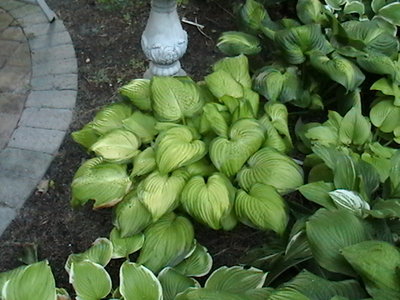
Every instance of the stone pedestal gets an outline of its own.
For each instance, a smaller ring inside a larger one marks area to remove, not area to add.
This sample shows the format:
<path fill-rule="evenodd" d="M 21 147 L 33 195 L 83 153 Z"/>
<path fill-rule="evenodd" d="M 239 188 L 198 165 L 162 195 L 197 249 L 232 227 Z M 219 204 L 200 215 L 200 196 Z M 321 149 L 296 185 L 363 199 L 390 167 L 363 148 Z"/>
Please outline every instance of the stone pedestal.
<path fill-rule="evenodd" d="M 176 0 L 152 0 L 152 7 L 146 28 L 142 36 L 142 48 L 146 56 L 150 61 L 150 65 L 144 76 L 146 78 L 150 78 L 154 76 L 163 76 L 186 75 L 182 69 L 179 60 L 186 52 L 188 41 L 187 34 L 182 27 L 178 16 Z"/>

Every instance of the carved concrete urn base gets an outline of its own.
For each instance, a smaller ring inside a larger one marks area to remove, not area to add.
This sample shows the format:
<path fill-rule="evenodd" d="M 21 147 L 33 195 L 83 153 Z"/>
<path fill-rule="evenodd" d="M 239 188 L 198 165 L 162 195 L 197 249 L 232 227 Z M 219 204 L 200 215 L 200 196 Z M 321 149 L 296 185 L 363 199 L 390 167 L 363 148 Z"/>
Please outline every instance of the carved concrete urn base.
<path fill-rule="evenodd" d="M 152 0 L 152 7 L 146 28 L 142 36 L 142 47 L 146 56 L 150 61 L 150 65 L 144 76 L 146 78 L 150 78 L 154 76 L 163 76 L 186 75 L 182 69 L 179 60 L 186 52 L 188 42 L 187 33 L 183 29 L 178 16 L 176 0 Z"/>

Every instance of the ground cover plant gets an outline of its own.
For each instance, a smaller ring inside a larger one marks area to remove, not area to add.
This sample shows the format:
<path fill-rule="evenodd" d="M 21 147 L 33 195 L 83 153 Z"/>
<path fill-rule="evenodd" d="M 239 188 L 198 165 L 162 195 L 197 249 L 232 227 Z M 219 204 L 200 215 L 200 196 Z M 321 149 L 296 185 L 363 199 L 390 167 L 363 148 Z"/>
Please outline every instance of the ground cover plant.
<path fill-rule="evenodd" d="M 72 137 L 96 157 L 85 161 L 75 175 L 72 185 L 72 205 L 79 206 L 93 200 L 94 209 L 114 207 L 113 228 L 108 239 L 99 239 L 84 253 L 70 255 L 65 267 L 79 299 L 289 299 L 399 299 L 399 275 L 400 255 L 398 250 L 400 159 L 397 133 L 398 46 L 396 16 L 400 3 L 388 1 L 297 1 L 298 19 L 272 20 L 262 4 L 249 0 L 238 10 L 244 32 L 227 32 L 220 38 L 219 48 L 231 57 L 218 61 L 204 81 L 195 82 L 190 77 L 137 79 L 119 89 L 122 100 L 105 107 L 86 125 Z M 246 259 L 248 267 L 222 267 L 214 271 L 202 285 L 193 278 L 206 275 L 211 269 L 212 259 L 205 248 L 197 242 L 191 219 L 215 230 L 233 230 L 238 222 L 271 233 L 265 246 L 251 251 Z M 32 274 L 41 274 L 33 284 L 47 282 L 39 299 L 68 298 L 63 290 L 57 290 L 46 261 L 2 274 L 3 299 L 15 299 L 26 290 L 17 288 Z M 113 285 L 105 267 L 114 258 L 128 258 L 121 265 L 118 284 Z M 249 54 L 254 75 L 250 77 L 248 60 L 243 54 Z M 304 198 L 287 196 L 297 190 Z"/>

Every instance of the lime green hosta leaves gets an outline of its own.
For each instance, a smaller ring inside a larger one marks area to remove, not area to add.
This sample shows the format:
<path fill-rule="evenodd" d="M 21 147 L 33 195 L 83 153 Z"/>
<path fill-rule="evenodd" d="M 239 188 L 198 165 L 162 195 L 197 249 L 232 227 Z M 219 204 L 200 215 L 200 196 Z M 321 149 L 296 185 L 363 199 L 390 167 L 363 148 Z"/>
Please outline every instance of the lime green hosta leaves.
<path fill-rule="evenodd" d="M 155 273 L 157 273 L 163 268 L 168 266 L 172 267 L 183 261 L 193 249 L 194 237 L 194 232 L 193 227 L 189 220 L 183 217 L 171 213 L 171 214 L 166 215 L 157 222 L 147 228 L 144 233 L 145 237 L 145 241 L 140 253 L 140 255 L 137 262 L 145 266 Z"/>
<path fill-rule="evenodd" d="M 70 282 L 73 286 L 77 295 L 77 299 L 82 300 L 99 300 L 105 298 L 111 291 L 112 285 L 110 276 L 102 266 L 93 262 L 87 260 L 82 262 L 72 263 L 71 267 L 70 278 Z"/>
<path fill-rule="evenodd" d="M 108 163 L 104 163 L 101 158 L 94 158 L 87 161 L 79 168 L 74 177 L 72 184 L 72 205 L 84 205 L 89 200 L 95 200 L 94 209 L 112 206 L 122 200 L 122 199 L 128 191 L 132 183 L 127 174 L 125 165 L 121 165 Z"/>
<path fill-rule="evenodd" d="M 251 298 L 247 297 L 244 295 L 240 295 L 227 292 L 223 291 L 216 291 L 208 289 L 189 288 L 185 291 L 177 296 L 174 300 L 196 300 L 200 299 L 205 300 L 251 300 Z"/>
<path fill-rule="evenodd" d="M 156 123 L 156 119 L 149 115 L 143 113 L 139 111 L 135 111 L 128 119 L 123 120 L 123 124 L 124 128 L 132 132 L 140 138 L 143 143 L 150 143 L 154 138 L 157 133 L 157 131 L 155 128 Z"/>
<path fill-rule="evenodd" d="M 189 288 L 196 287 L 200 287 L 200 284 L 195 280 L 191 278 L 187 277 L 174 269 L 170 268 L 164 268 L 157 277 L 162 287 L 163 293 L 163 300 L 174 300 L 177 295 L 182 292 Z"/>
<path fill-rule="evenodd" d="M 232 56 L 243 54 L 246 55 L 253 55 L 258 54 L 261 50 L 260 40 L 255 36 L 241 32 L 233 31 L 224 32 L 218 41 L 217 46 L 221 52 L 227 55 Z"/>
<path fill-rule="evenodd" d="M 368 53 L 366 56 L 361 56 L 357 57 L 357 62 L 359 66 L 368 72 L 376 74 L 384 75 L 388 75 L 395 79 L 396 73 L 396 66 L 391 58 L 383 54 Z"/>
<path fill-rule="evenodd" d="M 156 160 L 160 173 L 165 174 L 181 167 L 188 165 L 201 159 L 206 153 L 206 146 L 204 142 L 200 140 L 196 140 L 191 130 L 187 127 L 183 126 L 175 127 L 161 133 L 156 140 Z"/>
<path fill-rule="evenodd" d="M 74 141 L 78 143 L 84 147 L 88 149 L 89 148 L 100 138 L 100 134 L 97 133 L 92 127 L 91 123 L 87 123 L 81 130 L 73 132 L 71 135 Z"/>
<path fill-rule="evenodd" d="M 251 78 L 249 72 L 249 63 L 247 57 L 243 55 L 241 55 L 234 57 L 230 57 L 219 60 L 216 64 L 213 65 L 213 70 L 216 71 L 222 70 L 228 73 L 238 82 L 245 88 L 251 88 L 252 84 Z M 248 2 L 252 2 L 258 3 L 253 0 L 249 0 Z"/>
<path fill-rule="evenodd" d="M 294 190 L 303 184 L 303 173 L 302 168 L 298 165 L 289 157 L 272 148 L 263 148 L 257 152 L 248 160 L 247 165 L 238 173 L 237 178 L 241 187 L 246 190 L 249 191 L 254 183 L 261 183 L 270 185 L 276 188 L 280 194 L 284 194 Z"/>
<path fill-rule="evenodd" d="M 388 133 L 393 132 L 396 128 L 400 126 L 400 107 L 394 105 L 392 99 L 388 98 L 383 98 L 373 106 L 370 112 L 370 118 L 373 125 L 377 127 L 383 132 Z"/>
<path fill-rule="evenodd" d="M 394 96 L 394 102 L 393 102 L 395 106 L 400 106 L 400 88 L 397 82 L 393 80 L 386 78 L 381 78 L 372 85 L 370 89 L 380 91 L 382 94 L 390 96 Z"/>
<path fill-rule="evenodd" d="M 365 78 L 364 74 L 360 70 L 356 65 L 349 60 L 337 54 L 333 54 L 331 59 L 327 56 L 323 55 L 312 55 L 310 59 L 312 66 L 318 70 L 326 74 L 329 78 L 345 87 L 349 91 L 354 91 L 357 87 L 361 85 Z"/>
<path fill-rule="evenodd" d="M 400 3 L 397 2 L 393 2 L 379 9 L 378 14 L 381 17 L 390 23 L 397 26 L 400 26 Z"/>
<path fill-rule="evenodd" d="M 145 149 L 145 150 L 141 152 L 136 156 L 135 157 L 133 161 L 133 168 L 131 174 L 131 176 L 140 176 L 145 175 L 152 172 L 156 169 L 156 162 L 154 149 L 150 147 L 149 147 Z"/>
<path fill-rule="evenodd" d="M 195 248 L 192 254 L 176 266 L 173 268 L 178 272 L 186 276 L 192 276 L 199 277 L 204 276 L 209 273 L 212 267 L 213 260 L 211 256 L 208 252 L 207 248 L 206 248 L 198 243 L 197 242 Z"/>
<path fill-rule="evenodd" d="M 43 261 L 28 266 L 23 269 L 18 269 L 19 271 L 11 276 L 2 288 L 2 298 L 5 300 L 20 300 L 24 299 L 37 300 L 56 300 L 56 292 L 55 281 L 49 265 L 47 261 Z"/>
<path fill-rule="evenodd" d="M 260 27 L 262 22 L 265 18 L 269 19 L 267 12 L 262 4 L 254 0 L 247 0 L 241 7 L 239 11 L 241 22 L 246 28 L 252 31 L 257 32 L 257 31 Z"/>
<path fill-rule="evenodd" d="M 251 188 L 249 194 L 242 190 L 237 191 L 235 203 L 235 208 L 236 214 L 240 221 L 241 221 L 247 225 L 263 230 L 272 230 L 279 234 L 284 232 L 288 220 L 288 216 L 285 201 L 272 186 L 261 184 L 254 184 Z"/>
<path fill-rule="evenodd" d="M 333 51 L 333 49 L 321 31 L 321 27 L 317 24 L 312 24 L 308 25 L 305 25 L 278 31 L 275 36 L 275 41 L 283 52 L 288 62 L 292 64 L 302 64 L 306 59 L 306 55 L 310 55 L 312 57 L 312 52 L 327 54 Z"/>
<path fill-rule="evenodd" d="M 229 215 L 233 209 L 233 205 L 235 190 L 229 180 L 222 173 L 216 173 L 208 178 L 206 183 L 203 177 L 199 176 L 192 177 L 187 183 L 184 188 L 181 195 L 181 203 L 184 209 L 193 217 L 203 223 L 216 230 L 223 228 L 223 219 Z"/>
<path fill-rule="evenodd" d="M 371 135 L 371 125 L 368 119 L 362 116 L 360 109 L 354 107 L 345 115 L 341 123 L 340 122 L 339 137 L 340 140 L 343 144 L 348 145 L 352 144 L 355 145 L 362 145 L 370 139 Z"/>
<path fill-rule="evenodd" d="M 233 124 L 230 130 L 229 139 L 222 137 L 218 137 L 211 142 L 209 154 L 214 166 L 219 170 L 228 176 L 231 176 L 237 173 L 252 154 L 256 152 L 262 144 L 264 140 L 264 129 L 260 123 L 253 119 L 242 119 Z"/>
<path fill-rule="evenodd" d="M 219 136 L 227 137 L 229 128 L 223 113 L 226 111 L 226 107 L 222 105 L 220 105 L 216 103 L 207 103 L 203 108 L 204 113 L 203 116 L 207 121 L 209 125 L 210 128 Z"/>
<path fill-rule="evenodd" d="M 157 171 L 150 174 L 141 182 L 137 188 L 137 195 L 144 207 L 149 211 L 152 216 L 153 221 L 157 221 L 163 215 L 175 209 L 178 205 L 180 193 L 185 185 L 188 176 L 186 172 L 179 170 L 169 175 L 164 175 Z"/>
<path fill-rule="evenodd" d="M 354 272 L 352 268 L 340 253 L 343 248 L 367 240 L 371 238 L 366 225 L 363 220 L 346 210 L 337 210 L 329 211 L 325 209 L 320 209 L 311 217 L 307 223 L 306 228 L 307 237 L 314 257 L 321 266 L 330 271 L 353 276 Z"/>
<path fill-rule="evenodd" d="M 362 217 L 365 210 L 369 210 L 370 208 L 369 204 L 357 193 L 355 192 L 343 189 L 338 189 L 333 191 L 329 192 L 329 195 L 332 199 L 338 208 L 343 208 L 347 209 L 351 211 L 358 216 Z"/>
<path fill-rule="evenodd" d="M 118 163 L 125 163 L 137 155 L 140 151 L 138 150 L 141 144 L 141 143 L 137 136 L 133 133 L 129 131 L 121 129 L 117 129 L 110 132 L 101 138 L 95 143 L 89 149 L 97 154 L 96 155 L 103 158 L 107 161 Z"/>
<path fill-rule="evenodd" d="M 141 233 L 128 237 L 121 237 L 121 233 L 114 227 L 110 234 L 110 240 L 113 246 L 112 259 L 128 257 L 131 254 L 139 250 L 143 246 L 144 240 L 144 235 Z"/>
<path fill-rule="evenodd" d="M 286 106 L 280 103 L 268 102 L 264 107 L 266 114 L 271 122 L 273 126 L 278 132 L 280 134 L 286 138 L 289 143 L 291 143 L 291 137 L 289 132 L 288 123 L 288 112 Z"/>
<path fill-rule="evenodd" d="M 113 223 L 119 231 L 121 237 L 123 238 L 130 237 L 139 233 L 149 225 L 152 223 L 152 216 L 150 213 L 142 203 L 138 197 L 136 190 L 128 194 L 124 199 L 124 200 L 117 205 L 115 210 Z"/>
<path fill-rule="evenodd" d="M 183 119 L 187 117 L 191 117 L 200 111 L 203 105 L 203 101 L 198 87 L 195 83 L 188 80 L 183 81 L 176 78 L 168 77 L 154 77 L 151 82 L 152 100 L 152 107 L 157 116 L 162 120 L 175 122 Z"/>
<path fill-rule="evenodd" d="M 336 207 L 333 201 L 329 195 L 329 191 L 330 192 L 334 190 L 334 185 L 329 182 L 317 181 L 319 182 L 315 182 L 309 183 L 298 188 L 299 192 L 308 200 L 318 204 L 328 209 L 335 209 Z"/>
<path fill-rule="evenodd" d="M 208 159 L 204 158 L 192 164 L 188 165 L 185 169 L 191 177 L 196 176 L 203 176 L 207 177 L 210 176 L 217 171 L 213 165 Z"/>
<path fill-rule="evenodd" d="M 119 92 L 122 97 L 125 97 L 133 103 L 137 107 L 142 110 L 146 111 L 151 110 L 151 97 L 150 84 L 150 80 L 146 79 L 135 79 L 120 88 Z"/>
<path fill-rule="evenodd" d="M 363 280 L 370 295 L 376 299 L 398 299 L 400 296 L 400 290 L 398 273 L 398 269 L 400 266 L 400 253 L 398 248 L 386 242 L 374 240 L 376 241 L 366 241 L 342 249 L 342 254 L 360 276 Z M 382 297 L 382 295 L 387 293 L 387 297 Z"/>
<path fill-rule="evenodd" d="M 118 102 L 120 103 L 115 103 L 107 106 L 98 112 L 92 122 L 90 122 L 92 128 L 99 134 L 103 135 L 112 130 L 117 129 L 122 127 L 122 121 L 127 118 L 132 114 L 132 106 L 128 103 L 122 102 Z"/>
<path fill-rule="evenodd" d="M 120 292 L 125 300 L 163 300 L 162 289 L 161 284 L 155 276 L 149 269 L 145 267 L 135 263 L 126 262 L 121 266 L 120 273 Z"/>
<path fill-rule="evenodd" d="M 221 68 L 216 71 L 205 77 L 205 80 L 211 92 L 215 97 L 220 98 L 224 96 L 229 96 L 235 98 L 243 98 L 244 94 L 243 86 L 234 78 L 232 74 L 222 68 Z"/>

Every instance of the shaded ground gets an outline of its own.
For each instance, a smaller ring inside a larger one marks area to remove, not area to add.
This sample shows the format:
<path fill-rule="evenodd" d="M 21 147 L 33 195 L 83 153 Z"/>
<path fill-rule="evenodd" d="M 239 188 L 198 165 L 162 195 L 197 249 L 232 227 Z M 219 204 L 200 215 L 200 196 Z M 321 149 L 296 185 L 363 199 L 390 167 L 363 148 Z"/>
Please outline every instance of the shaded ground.
<path fill-rule="evenodd" d="M 144 28 L 149 10 L 149 1 L 135 1 L 128 7 L 111 10 L 99 5 L 93 0 L 47 0 L 48 4 L 56 11 L 69 30 L 74 42 L 79 64 L 79 87 L 78 100 L 70 132 L 79 129 L 92 118 L 94 114 L 101 106 L 114 100 L 117 87 L 134 78 L 141 77 L 145 69 L 145 60 L 140 47 L 140 36 Z M 82 209 L 74 211 L 69 207 L 70 193 L 70 185 L 73 175 L 85 157 L 84 151 L 72 141 L 68 134 L 46 176 L 55 183 L 46 193 L 36 193 L 27 201 L 18 218 L 13 221 L 0 240 L 0 272 L 13 268 L 21 263 L 17 259 L 26 243 L 37 243 L 40 259 L 49 259 L 57 279 L 58 287 L 68 287 L 67 275 L 63 268 L 66 258 L 70 253 L 84 251 L 98 236 L 107 236 L 111 228 L 111 210 L 94 211 L 88 206 Z M 188 5 L 180 9 L 180 14 L 188 19 L 206 25 L 203 35 L 194 26 L 184 25 L 190 36 L 188 52 L 182 62 L 184 69 L 198 80 L 208 73 L 209 66 L 220 56 L 215 49 L 215 42 L 222 31 L 234 29 L 234 22 L 230 13 L 232 3 L 228 0 L 220 0 L 208 3 L 203 0 L 191 0 Z M 263 235 L 243 226 L 231 233 L 223 233 L 211 231 L 197 225 L 197 239 L 208 248 L 215 259 L 215 266 L 237 264 L 239 257 L 255 244 L 260 244 Z"/>

